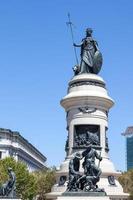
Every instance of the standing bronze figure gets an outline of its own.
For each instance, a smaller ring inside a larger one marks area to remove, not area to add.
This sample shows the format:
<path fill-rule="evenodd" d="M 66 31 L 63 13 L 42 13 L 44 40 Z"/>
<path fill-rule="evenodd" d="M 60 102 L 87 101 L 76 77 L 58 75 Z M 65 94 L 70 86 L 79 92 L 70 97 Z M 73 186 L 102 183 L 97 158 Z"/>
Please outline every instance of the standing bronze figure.
<path fill-rule="evenodd" d="M 76 66 L 74 69 L 75 75 L 85 73 L 89 73 L 98 74 L 101 68 L 103 60 L 102 57 L 102 55 L 99 50 L 97 42 L 92 38 L 92 34 L 93 30 L 91 28 L 87 28 L 86 31 L 86 37 L 83 39 L 82 40 L 81 44 L 72 44 L 76 47 L 81 47 L 81 59 L 80 66 Z"/>
<path fill-rule="evenodd" d="M 69 163 L 69 180 L 68 184 L 67 191 L 78 191 L 77 181 L 80 177 L 81 176 L 79 170 L 80 166 L 80 162 L 81 156 L 79 153 L 76 153 L 74 157 L 74 158 L 71 159 Z"/>
<path fill-rule="evenodd" d="M 13 170 L 11 170 L 13 169 L 9 167 L 8 169 L 8 173 L 9 179 L 3 184 L 2 185 L 0 188 L 0 196 L 5 197 L 15 198 L 16 196 L 16 189 L 15 185 L 16 181 L 16 176 Z"/>

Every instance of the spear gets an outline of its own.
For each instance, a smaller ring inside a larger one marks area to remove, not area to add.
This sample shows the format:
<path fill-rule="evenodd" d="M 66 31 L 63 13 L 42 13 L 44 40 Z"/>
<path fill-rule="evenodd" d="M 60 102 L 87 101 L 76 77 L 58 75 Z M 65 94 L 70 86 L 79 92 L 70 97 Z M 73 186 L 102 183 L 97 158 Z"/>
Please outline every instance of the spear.
<path fill-rule="evenodd" d="M 72 30 L 73 23 L 71 21 L 70 17 L 70 13 L 68 13 L 68 20 L 67 24 L 70 28 L 70 31 L 72 39 L 72 43 L 74 44 L 74 39 L 73 28 Z M 77 65 L 79 65 L 78 60 L 76 49 L 77 48 L 73 45 L 75 57 Z"/>

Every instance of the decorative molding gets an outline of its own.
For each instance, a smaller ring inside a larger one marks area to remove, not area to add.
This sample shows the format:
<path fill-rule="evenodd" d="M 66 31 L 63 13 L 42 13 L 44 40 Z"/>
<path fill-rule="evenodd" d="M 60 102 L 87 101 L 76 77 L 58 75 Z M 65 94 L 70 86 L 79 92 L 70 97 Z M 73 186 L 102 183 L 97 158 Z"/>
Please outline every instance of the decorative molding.
<path fill-rule="evenodd" d="M 59 186 L 63 186 L 65 183 L 67 179 L 67 176 L 63 175 L 64 176 L 60 176 L 59 181 L 58 185 L 59 183 Z"/>
<path fill-rule="evenodd" d="M 85 113 L 83 114 L 87 113 L 86 114 L 94 113 L 97 109 L 98 108 L 91 108 L 87 106 L 83 107 L 78 108 L 80 112 Z"/>
<path fill-rule="evenodd" d="M 110 185 L 115 186 L 116 186 L 115 179 L 116 178 L 112 175 L 111 175 L 109 176 L 108 177 L 108 181 Z"/>
<path fill-rule="evenodd" d="M 45 161 L 43 164 L 43 162 L 38 160 L 38 158 L 36 158 L 33 156 L 28 153 L 30 152 L 27 152 L 19 147 L 16 147 L 11 145 L 5 144 L 1 144 L 0 146 L 0 150 L 1 148 L 5 150 L 5 151 L 9 151 L 9 154 L 11 151 L 13 155 L 12 156 L 14 155 L 15 156 L 16 154 L 17 158 L 22 158 L 25 162 L 26 164 L 30 163 L 33 164 L 40 169 L 47 168 L 45 165 Z"/>
<path fill-rule="evenodd" d="M 11 142 L 17 143 L 22 145 L 24 149 L 25 148 L 29 150 L 27 151 L 31 151 L 34 152 L 35 155 L 40 157 L 40 158 L 45 161 L 48 159 L 35 147 L 26 139 L 18 132 L 16 131 L 11 131 L 10 129 L 6 129 L 0 128 L 0 137 L 3 133 L 5 135 L 5 139 L 10 141 Z"/>
<path fill-rule="evenodd" d="M 79 82 L 72 83 L 69 85 L 69 89 L 73 87 L 79 86 L 86 85 L 98 86 L 101 87 L 106 88 L 104 83 L 99 82 L 95 81 L 81 81 Z"/>

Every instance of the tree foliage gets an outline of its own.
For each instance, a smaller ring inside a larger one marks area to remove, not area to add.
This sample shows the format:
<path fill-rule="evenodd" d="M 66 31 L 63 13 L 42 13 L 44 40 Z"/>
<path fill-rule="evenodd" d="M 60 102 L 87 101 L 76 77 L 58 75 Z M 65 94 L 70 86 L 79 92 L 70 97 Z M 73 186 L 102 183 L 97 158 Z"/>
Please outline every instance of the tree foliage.
<path fill-rule="evenodd" d="M 36 178 L 37 188 L 38 200 L 45 200 L 46 198 L 46 193 L 48 193 L 52 190 L 51 189 L 55 182 L 55 168 L 48 168 L 50 169 L 46 169 L 41 171 L 35 172 L 35 174 L 34 174 Z"/>
<path fill-rule="evenodd" d="M 119 177 L 119 181 L 122 186 L 124 190 L 124 192 L 129 193 L 130 194 L 129 199 L 132 200 L 133 200 L 133 170 L 129 170 L 128 172 L 121 173 L 123 174 Z"/>
<path fill-rule="evenodd" d="M 32 200 L 33 198 L 36 194 L 36 183 L 34 175 L 29 173 L 28 169 L 27 169 L 26 165 L 21 162 L 16 162 L 13 158 L 9 158 L 9 157 L 2 160 L 0 160 L 0 184 L 2 184 L 8 179 L 8 175 L 7 171 L 8 167 L 11 167 L 15 173 L 16 175 L 16 192 L 17 196 L 21 198 L 21 199 L 28 200 Z"/>
<path fill-rule="evenodd" d="M 55 168 L 48 168 L 41 171 L 37 171 L 32 173 L 29 173 L 29 172 L 26 165 L 25 164 L 21 162 L 16 162 L 13 158 L 9 158 L 9 157 L 2 160 L 0 160 L 0 185 L 1 185 L 7 181 L 8 177 L 8 173 L 7 171 L 8 167 L 11 167 L 15 173 L 16 175 L 16 191 L 17 197 L 21 198 L 23 200 L 32 200 L 34 196 L 35 197 L 37 196 L 38 198 L 36 199 L 41 200 L 45 200 L 45 194 L 51 191 L 51 188 L 55 182 Z"/>

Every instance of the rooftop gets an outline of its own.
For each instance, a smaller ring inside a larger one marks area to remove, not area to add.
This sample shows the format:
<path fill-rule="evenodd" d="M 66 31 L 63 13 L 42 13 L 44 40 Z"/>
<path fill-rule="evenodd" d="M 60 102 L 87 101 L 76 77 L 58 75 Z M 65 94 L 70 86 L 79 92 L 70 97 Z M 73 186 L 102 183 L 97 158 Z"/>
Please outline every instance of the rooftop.
<path fill-rule="evenodd" d="M 0 128 L 0 133 L 4 133 L 12 135 L 14 138 L 16 136 L 17 137 L 25 143 L 35 152 L 41 156 L 43 160 L 44 159 L 46 162 L 47 158 L 35 147 L 26 139 L 18 132 L 16 131 L 12 131 L 9 129 Z"/>
<path fill-rule="evenodd" d="M 133 126 L 128 126 L 130 127 L 127 127 L 125 132 L 121 134 L 124 136 L 133 136 Z"/>

